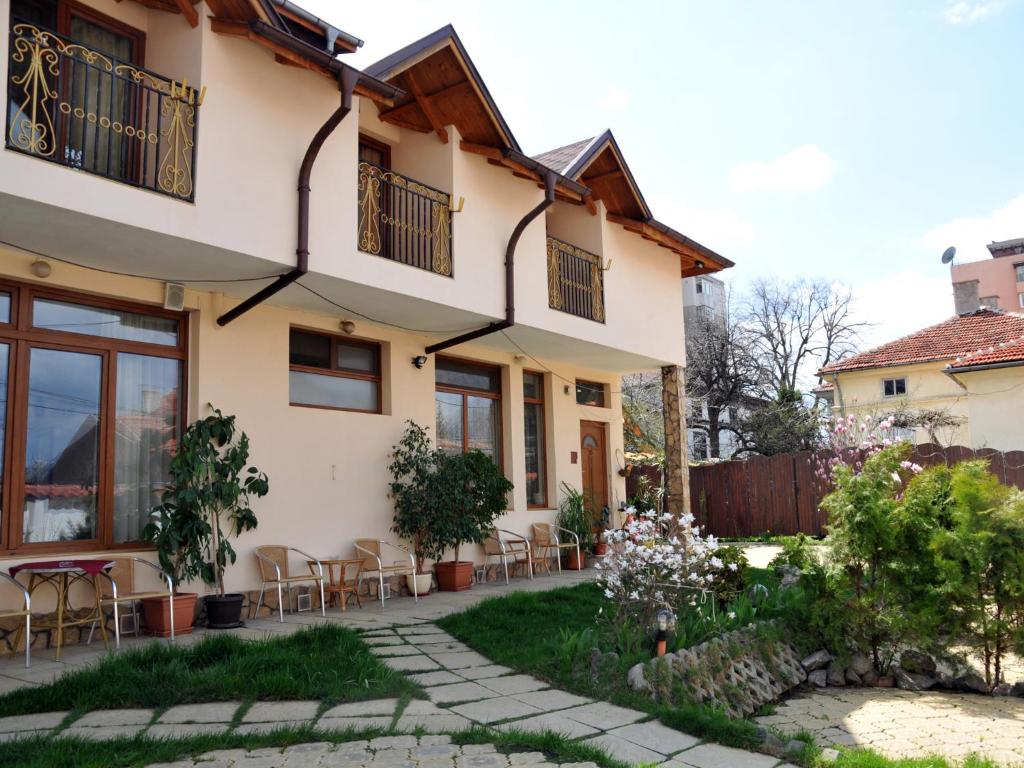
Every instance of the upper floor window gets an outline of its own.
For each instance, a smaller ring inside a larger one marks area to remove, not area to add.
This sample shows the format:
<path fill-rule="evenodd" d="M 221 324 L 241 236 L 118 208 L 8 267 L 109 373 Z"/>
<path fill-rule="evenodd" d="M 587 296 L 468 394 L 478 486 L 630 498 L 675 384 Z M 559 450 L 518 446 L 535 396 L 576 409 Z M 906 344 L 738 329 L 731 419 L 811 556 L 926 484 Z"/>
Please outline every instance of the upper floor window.
<path fill-rule="evenodd" d="M 547 237 L 547 255 L 549 307 L 580 317 L 598 322 L 605 323 L 604 270 L 601 257 L 552 237 Z"/>
<path fill-rule="evenodd" d="M 601 383 L 581 380 L 576 380 L 576 400 L 578 404 L 602 407 L 607 407 L 605 385 Z"/>
<path fill-rule="evenodd" d="M 998 296 L 989 296 L 985 297 L 980 297 L 979 302 L 980 307 L 990 309 L 998 309 Z"/>
<path fill-rule="evenodd" d="M 500 367 L 452 358 L 438 357 L 435 364 L 436 389 L 435 400 L 437 442 L 440 449 L 453 453 L 480 450 L 501 466 L 501 376 Z"/>
<path fill-rule="evenodd" d="M 1020 307 L 1024 309 L 1024 292 L 1020 292 L 1022 293 L 1018 293 L 1018 302 Z"/>
<path fill-rule="evenodd" d="M 700 294 L 704 292 L 704 285 L 703 281 L 699 279 L 695 281 L 695 293 Z"/>
<path fill-rule="evenodd" d="M 1016 282 L 1020 283 L 1024 283 L 1024 263 L 1014 264 Z"/>
<path fill-rule="evenodd" d="M 893 397 L 906 395 L 907 391 L 907 382 L 906 378 L 883 379 L 883 395 L 886 397 Z"/>
<path fill-rule="evenodd" d="M 310 406 L 373 413 L 381 413 L 382 406 L 381 346 L 375 343 L 293 328 L 290 332 L 289 369 L 289 400 L 292 405 Z"/>

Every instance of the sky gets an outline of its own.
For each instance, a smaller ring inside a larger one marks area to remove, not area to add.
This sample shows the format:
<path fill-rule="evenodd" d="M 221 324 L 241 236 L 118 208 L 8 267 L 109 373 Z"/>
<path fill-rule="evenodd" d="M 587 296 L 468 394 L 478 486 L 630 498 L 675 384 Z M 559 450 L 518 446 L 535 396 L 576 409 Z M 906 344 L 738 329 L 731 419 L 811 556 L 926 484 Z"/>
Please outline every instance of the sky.
<path fill-rule="evenodd" d="M 953 244 L 959 262 L 988 258 L 987 242 L 1024 236 L 1024 85 L 1020 43 L 1024 35 L 1024 0 L 778 1 L 603 2 L 598 0 L 389 2 L 385 14 L 376 3 L 299 0 L 300 5 L 367 42 L 348 62 L 363 67 L 449 22 L 453 24 L 524 151 L 534 154 L 612 129 L 655 217 L 736 262 L 723 276 L 738 293 L 754 278 L 825 278 L 851 288 L 859 317 L 872 324 L 861 342 L 865 348 L 909 333 L 954 314 L 948 268 L 940 263 L 941 252 Z"/>

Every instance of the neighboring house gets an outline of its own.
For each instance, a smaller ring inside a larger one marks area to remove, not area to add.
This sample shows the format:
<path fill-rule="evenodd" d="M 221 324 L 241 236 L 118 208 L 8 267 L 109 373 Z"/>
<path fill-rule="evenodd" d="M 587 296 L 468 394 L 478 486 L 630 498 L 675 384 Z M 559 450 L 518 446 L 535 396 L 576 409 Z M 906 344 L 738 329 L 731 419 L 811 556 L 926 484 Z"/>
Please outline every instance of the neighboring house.
<path fill-rule="evenodd" d="M 914 418 L 927 414 L 945 417 L 946 424 L 931 430 L 923 426 L 905 430 L 903 436 L 917 443 L 938 441 L 942 444 L 1008 450 L 1024 448 L 1024 432 L 1021 428 L 1022 396 L 1024 392 L 1024 369 L 1018 359 L 1024 339 L 1024 314 L 984 309 L 955 317 L 879 347 L 830 364 L 817 373 L 824 384 L 832 384 L 833 411 L 839 414 L 871 415 L 878 418 L 893 414 Z"/>
<path fill-rule="evenodd" d="M 1024 308 L 1024 237 L 1011 240 L 991 243 L 987 247 L 992 256 L 991 260 L 977 261 L 951 265 L 951 278 L 953 286 L 956 312 L 960 315 L 978 308 L 999 309 L 1006 311 L 1019 311 Z"/>
<path fill-rule="evenodd" d="M 478 449 L 493 457 L 515 485 L 502 527 L 528 534 L 531 522 L 555 519 L 561 482 L 584 490 L 599 507 L 625 501 L 620 376 L 660 368 L 668 395 L 682 402 L 683 314 L 677 280 L 726 268 L 730 262 L 655 219 L 610 132 L 533 158 L 524 153 L 452 27 L 445 27 L 359 72 L 342 60 L 362 42 L 284 0 L 208 0 L 200 4 L 104 0 L 0 0 L 4 29 L 0 68 L 7 95 L 6 147 L 0 155 L 0 395 L 4 402 L 0 566 L 83 553 L 144 553 L 138 535 L 167 480 L 167 462 L 182 427 L 216 407 L 236 416 L 253 443 L 252 461 L 270 476 L 270 494 L 256 506 L 260 527 L 238 540 L 239 562 L 227 574 L 228 589 L 249 590 L 259 585 L 252 549 L 270 543 L 294 544 L 320 556 L 350 556 L 354 538 L 390 536 L 393 509 L 387 495 L 389 453 L 409 419 L 430 427 L 439 445 L 450 451 Z M 684 450 L 668 455 L 675 503 L 682 503 Z M 668 409 L 665 428 L 679 446 L 681 420 Z"/>

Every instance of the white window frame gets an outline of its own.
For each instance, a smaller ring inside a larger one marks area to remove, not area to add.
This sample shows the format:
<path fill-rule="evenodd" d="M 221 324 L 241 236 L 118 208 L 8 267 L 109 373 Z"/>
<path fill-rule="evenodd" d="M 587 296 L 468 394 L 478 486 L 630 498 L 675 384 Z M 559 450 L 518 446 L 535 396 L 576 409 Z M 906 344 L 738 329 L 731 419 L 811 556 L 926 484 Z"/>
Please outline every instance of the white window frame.
<path fill-rule="evenodd" d="M 908 390 L 906 377 L 895 377 L 882 380 L 882 392 L 883 398 L 889 399 L 897 397 L 906 396 Z M 893 394 L 886 394 L 886 385 L 891 381 L 893 385 Z M 903 392 L 898 392 L 898 382 L 903 381 Z"/>

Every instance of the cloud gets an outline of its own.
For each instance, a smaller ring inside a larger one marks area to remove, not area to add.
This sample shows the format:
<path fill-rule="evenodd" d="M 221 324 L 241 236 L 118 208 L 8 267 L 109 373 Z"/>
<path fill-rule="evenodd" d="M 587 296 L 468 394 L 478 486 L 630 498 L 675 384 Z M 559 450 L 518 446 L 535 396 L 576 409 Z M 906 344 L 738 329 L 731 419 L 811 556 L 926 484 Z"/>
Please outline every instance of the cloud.
<path fill-rule="evenodd" d="M 598 107 L 604 110 L 617 112 L 623 111 L 629 106 L 631 99 L 631 94 L 627 91 L 617 86 L 613 85 L 608 87 L 602 96 L 598 99 L 597 103 Z"/>
<path fill-rule="evenodd" d="M 1007 6 L 1007 0 L 958 0 L 947 5 L 942 12 L 943 19 L 950 25 L 959 26 L 974 24 L 984 21 L 997 15 Z"/>
<path fill-rule="evenodd" d="M 733 166 L 728 173 L 729 184 L 735 192 L 747 192 L 763 190 L 789 192 L 814 191 L 824 186 L 830 182 L 835 171 L 835 163 L 830 156 L 815 145 L 805 145 L 769 161 L 756 161 Z"/>
<path fill-rule="evenodd" d="M 995 241 L 1011 239 L 1024 235 L 1024 193 L 1009 200 L 1005 205 L 985 215 L 959 217 L 934 227 L 923 234 L 919 239 L 920 245 L 928 249 L 937 260 L 942 251 L 951 245 L 957 247 L 957 261 L 970 261 L 983 259 L 991 257 L 985 244 Z"/>
<path fill-rule="evenodd" d="M 894 340 L 949 318 L 954 314 L 951 282 L 945 270 L 937 270 L 925 264 L 916 264 L 856 283 L 852 286 L 853 308 L 856 319 L 871 324 L 861 332 L 860 348 L 866 350 Z"/>
<path fill-rule="evenodd" d="M 755 231 L 752 225 L 736 212 L 728 209 L 697 206 L 677 198 L 663 198 L 652 200 L 659 219 L 671 227 L 728 258 L 731 252 L 751 245 L 755 238 Z"/>

